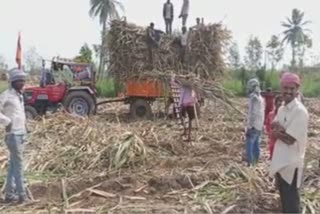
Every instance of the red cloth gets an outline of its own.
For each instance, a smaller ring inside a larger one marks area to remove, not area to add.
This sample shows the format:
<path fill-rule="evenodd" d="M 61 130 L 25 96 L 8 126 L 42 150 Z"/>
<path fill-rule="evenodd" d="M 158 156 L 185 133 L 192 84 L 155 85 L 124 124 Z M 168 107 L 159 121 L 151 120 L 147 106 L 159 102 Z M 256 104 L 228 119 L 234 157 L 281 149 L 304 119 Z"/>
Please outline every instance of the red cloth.
<path fill-rule="evenodd" d="M 271 160 L 273 155 L 274 147 L 276 140 L 272 135 L 271 132 L 271 124 L 274 119 L 276 115 L 276 112 L 275 111 L 271 111 L 268 115 L 265 121 L 265 125 L 269 140 L 269 144 L 270 160 Z"/>
<path fill-rule="evenodd" d="M 265 126 L 266 124 L 267 118 L 270 112 L 272 112 L 274 108 L 274 97 L 273 93 L 268 93 L 264 95 L 265 103 Z"/>
<path fill-rule="evenodd" d="M 297 74 L 289 72 L 284 73 L 281 77 L 281 81 L 280 81 L 282 86 L 284 86 L 291 83 L 295 83 L 296 85 L 300 86 L 301 82 L 300 78 Z"/>

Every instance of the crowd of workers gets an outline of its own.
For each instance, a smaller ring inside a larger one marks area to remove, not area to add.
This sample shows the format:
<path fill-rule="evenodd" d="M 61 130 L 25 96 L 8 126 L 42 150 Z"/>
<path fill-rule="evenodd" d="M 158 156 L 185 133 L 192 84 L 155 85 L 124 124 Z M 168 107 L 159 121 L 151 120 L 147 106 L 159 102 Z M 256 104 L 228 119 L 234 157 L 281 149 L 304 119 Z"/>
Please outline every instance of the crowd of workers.
<path fill-rule="evenodd" d="M 279 189 L 283 213 L 301 213 L 299 192 L 303 179 L 304 160 L 307 143 L 309 117 L 308 112 L 303 103 L 302 99 L 302 95 L 299 91 L 301 84 L 299 76 L 291 72 L 287 72 L 281 75 L 281 92 L 274 100 L 274 105 L 270 106 L 261 95 L 260 82 L 256 79 L 252 79 L 247 83 L 248 101 L 248 113 L 246 129 L 246 140 L 245 144 L 246 162 L 249 167 L 256 165 L 260 157 L 260 147 L 262 134 L 265 129 L 269 138 L 270 166 L 270 174 L 276 178 L 277 189 Z M 23 155 L 26 132 L 26 120 L 22 92 L 25 82 L 26 77 L 25 73 L 19 69 L 12 69 L 9 74 L 10 87 L 0 95 L 0 124 L 4 126 L 6 131 L 5 142 L 10 152 L 9 165 L 5 189 L 5 202 L 10 203 L 16 200 L 21 203 L 29 202 L 24 185 L 23 164 Z M 183 135 L 187 135 L 189 142 L 191 139 L 191 126 L 192 122 L 200 112 L 199 109 L 200 100 L 199 95 L 191 86 L 183 85 L 181 89 L 179 105 L 181 108 L 181 114 L 182 118 L 189 117 L 189 127 L 184 126 L 184 130 Z M 189 6 L 189 0 L 184 0 L 181 12 L 179 16 L 182 20 L 182 28 L 181 45 L 186 47 L 187 43 L 187 30 L 186 24 L 188 16 Z M 171 34 L 174 14 L 174 6 L 169 0 L 164 4 L 163 11 L 163 15 L 166 25 L 166 33 Z M 148 44 L 152 46 L 158 44 L 159 39 L 154 29 L 154 25 L 152 22 L 148 30 Z M 197 19 L 197 24 L 200 24 L 200 19 Z M 152 50 L 150 58 L 152 59 Z"/>
<path fill-rule="evenodd" d="M 189 11 L 190 5 L 189 0 L 183 0 L 183 3 L 179 17 L 182 21 L 181 33 L 178 39 L 177 38 L 177 43 L 179 47 L 180 53 L 180 58 L 182 65 L 184 62 L 187 48 L 188 40 L 188 35 L 187 20 L 189 15 Z M 153 53 L 155 49 L 159 47 L 160 38 L 163 31 L 155 29 L 154 23 L 152 22 L 147 29 L 147 44 L 148 48 L 149 62 L 152 67 L 153 63 Z M 174 6 L 170 0 L 167 0 L 163 6 L 163 17 L 165 24 L 165 33 L 171 35 L 172 33 L 172 26 L 174 18 Z M 196 27 L 203 25 L 203 17 L 202 19 L 202 23 L 200 22 L 200 18 L 196 18 Z M 189 32 L 190 30 L 193 28 L 189 28 Z"/>

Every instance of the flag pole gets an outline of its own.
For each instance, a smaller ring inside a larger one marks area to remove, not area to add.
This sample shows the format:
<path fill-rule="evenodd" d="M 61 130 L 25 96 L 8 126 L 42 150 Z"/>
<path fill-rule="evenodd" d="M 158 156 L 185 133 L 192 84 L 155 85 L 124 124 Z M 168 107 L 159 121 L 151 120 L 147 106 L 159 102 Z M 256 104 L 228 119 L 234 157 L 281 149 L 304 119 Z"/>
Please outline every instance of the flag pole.
<path fill-rule="evenodd" d="M 19 70 L 20 69 L 22 68 L 21 63 L 22 65 L 22 55 L 21 40 L 21 31 L 19 31 L 18 36 L 17 44 L 16 55 L 16 62 L 18 66 Z"/>

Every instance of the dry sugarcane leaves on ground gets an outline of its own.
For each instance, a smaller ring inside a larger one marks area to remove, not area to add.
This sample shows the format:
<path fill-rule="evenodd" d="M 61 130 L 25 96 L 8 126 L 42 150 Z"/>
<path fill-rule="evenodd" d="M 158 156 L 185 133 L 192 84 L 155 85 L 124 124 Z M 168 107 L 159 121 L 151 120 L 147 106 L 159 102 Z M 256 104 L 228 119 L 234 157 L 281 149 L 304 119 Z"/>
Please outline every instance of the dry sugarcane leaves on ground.
<path fill-rule="evenodd" d="M 15 207 L 0 207 L 1 211 L 8 213 L 15 211 L 35 211 L 55 210 L 61 213 L 63 209 L 76 211 L 85 210 L 95 213 L 130 213 L 134 212 L 143 213 L 173 213 L 272 213 L 279 212 L 279 197 L 275 189 L 273 181 L 268 175 L 268 149 L 265 138 L 262 147 L 262 158 L 256 168 L 247 168 L 242 161 L 242 154 L 244 149 L 243 138 L 244 117 L 235 112 L 227 112 L 220 102 L 207 103 L 203 110 L 199 129 L 193 132 L 193 145 L 188 145 L 180 138 L 181 130 L 175 121 L 156 119 L 152 121 L 122 121 L 126 117 L 110 118 L 111 114 L 121 115 L 126 107 L 111 103 L 101 114 L 89 119 L 77 118 L 62 114 L 53 115 L 39 122 L 28 124 L 31 131 L 26 149 L 27 176 L 33 196 L 41 201 L 32 207 L 25 206 Z M 304 189 L 302 203 L 306 213 L 316 213 L 320 208 L 320 172 L 318 167 L 319 149 L 315 135 L 310 135 L 310 148 L 307 153 Z M 319 101 L 309 100 L 307 104 L 311 116 L 310 133 L 317 133 L 320 129 L 317 123 L 317 114 L 315 106 L 319 105 Z M 3 143 L 0 149 L 1 157 L 6 157 L 6 149 Z M 246 101 L 237 99 L 235 103 L 241 104 L 238 108 L 242 109 Z M 6 159 L 1 160 L 2 173 L 5 173 Z M 46 177 L 40 176 L 36 177 L 37 173 Z"/>

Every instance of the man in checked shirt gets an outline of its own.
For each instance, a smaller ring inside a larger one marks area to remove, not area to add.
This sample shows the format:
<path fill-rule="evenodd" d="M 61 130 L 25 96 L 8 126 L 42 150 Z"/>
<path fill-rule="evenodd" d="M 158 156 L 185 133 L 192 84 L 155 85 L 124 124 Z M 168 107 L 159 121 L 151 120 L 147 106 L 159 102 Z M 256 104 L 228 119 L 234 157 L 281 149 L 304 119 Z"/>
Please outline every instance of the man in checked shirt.
<path fill-rule="evenodd" d="M 5 202 L 10 203 L 17 200 L 20 204 L 21 203 L 29 202 L 24 185 L 23 160 L 23 156 L 26 132 L 26 118 L 24 108 L 24 104 L 22 91 L 25 83 L 26 74 L 22 70 L 18 69 L 12 69 L 9 74 L 9 78 L 10 84 L 9 88 L 0 95 L 0 125 L 4 126 L 6 133 L 5 138 L 5 142 L 8 148 L 10 154 L 9 161 L 9 165 L 5 189 Z"/>
<path fill-rule="evenodd" d="M 265 106 L 264 101 L 261 95 L 260 86 L 260 82 L 256 79 L 250 79 L 247 84 L 247 92 L 249 97 L 248 112 L 247 118 L 246 137 L 246 157 L 248 166 L 255 165 L 259 159 L 260 155 L 260 149 L 261 135 L 263 130 L 265 113 Z"/>

